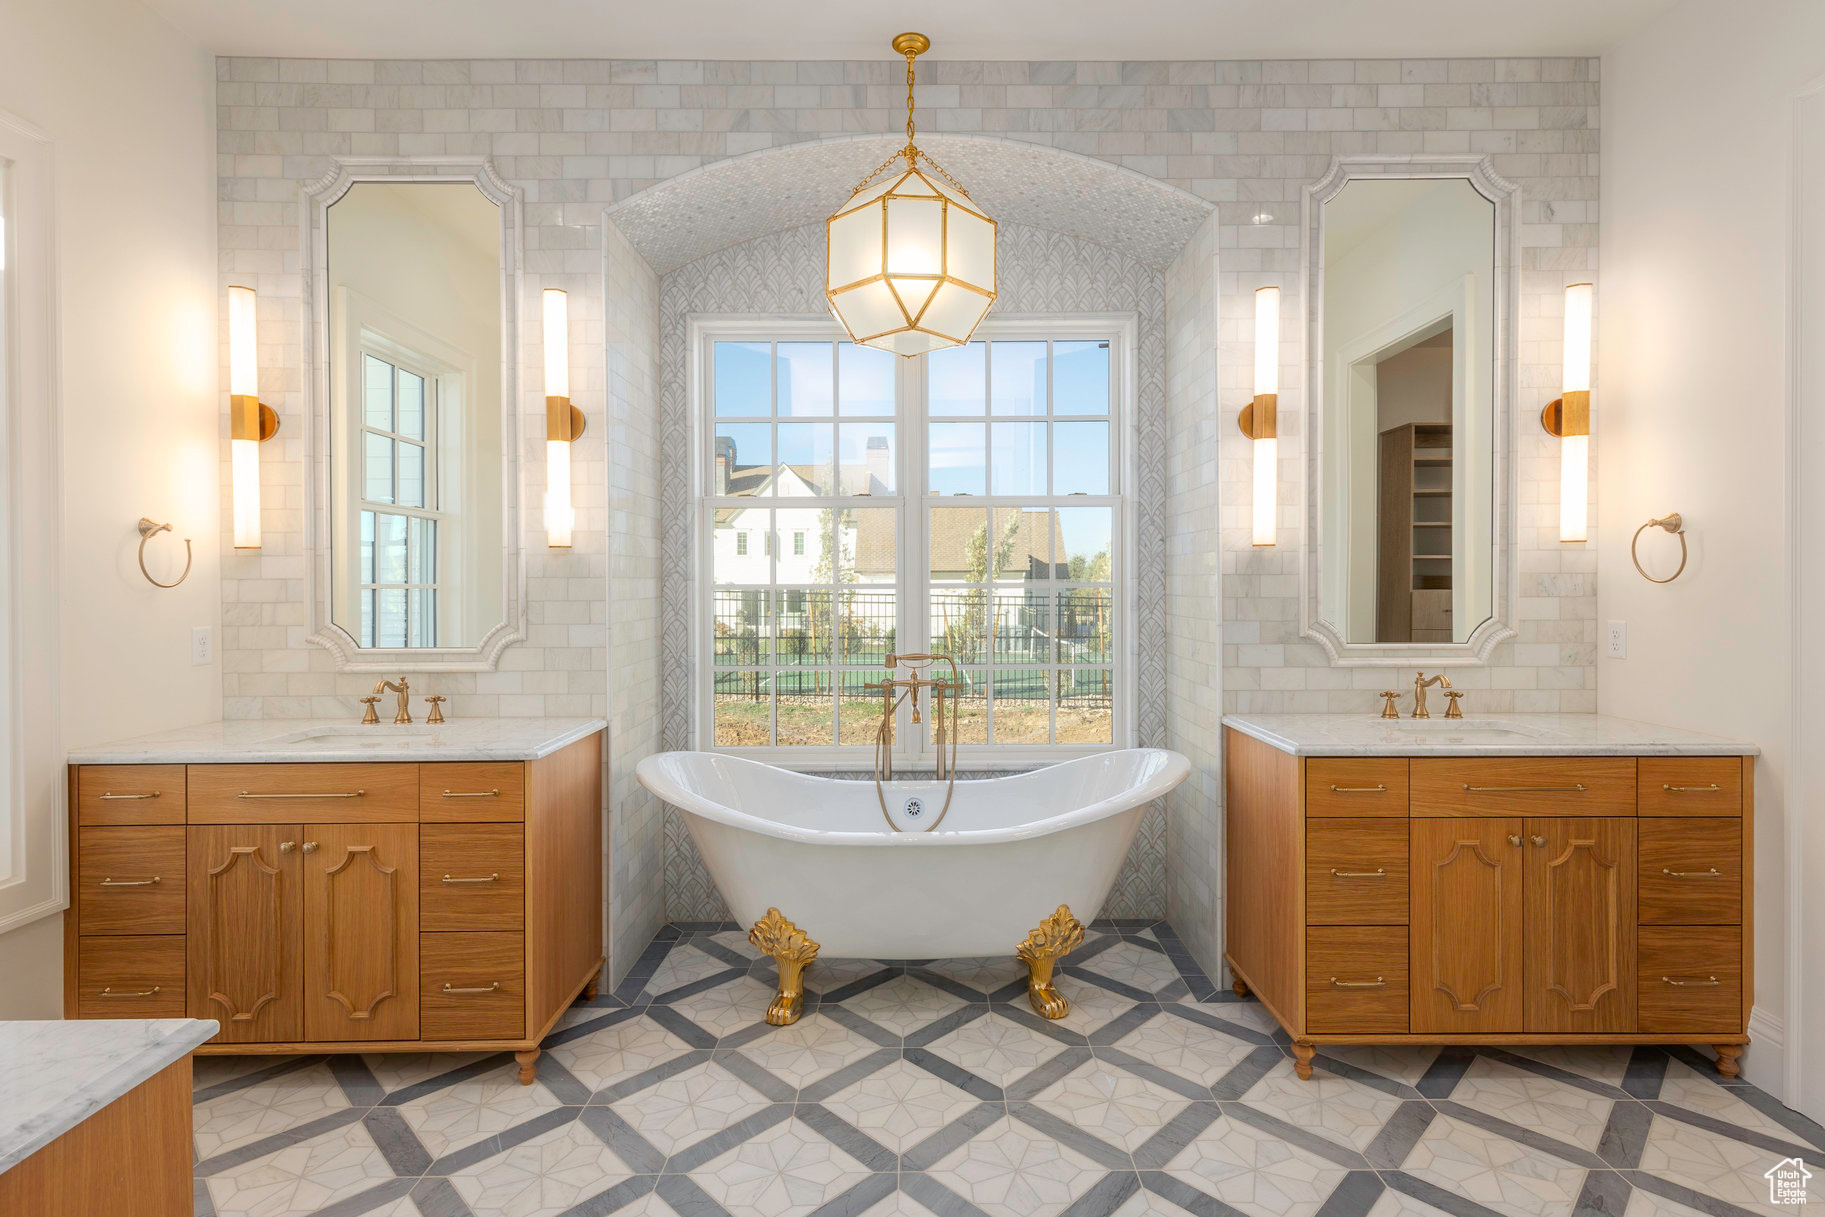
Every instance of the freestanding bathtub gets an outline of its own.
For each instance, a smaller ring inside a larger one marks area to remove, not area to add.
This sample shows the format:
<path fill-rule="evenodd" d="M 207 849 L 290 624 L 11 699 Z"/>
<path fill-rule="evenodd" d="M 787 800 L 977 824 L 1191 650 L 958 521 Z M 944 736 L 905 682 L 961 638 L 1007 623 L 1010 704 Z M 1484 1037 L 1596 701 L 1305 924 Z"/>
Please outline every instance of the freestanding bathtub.
<path fill-rule="evenodd" d="M 872 781 L 823 779 L 740 758 L 700 752 L 663 752 L 639 762 L 636 777 L 646 789 L 684 812 L 696 847 L 738 921 L 755 926 L 754 943 L 782 962 L 781 993 L 767 1021 L 793 1021 L 797 994 L 787 994 L 787 955 L 805 955 L 791 976 L 817 955 L 893 959 L 976 957 L 1017 952 L 1032 971 L 1034 1006 L 1054 1018 L 1066 1011 L 1050 984 L 1052 962 L 1082 938 L 1081 924 L 1101 910 L 1148 804 L 1177 786 L 1190 772 L 1185 756 L 1162 749 L 1130 749 L 1072 761 L 1014 776 L 958 781 L 948 811 L 935 831 L 924 831 L 944 806 L 944 782 L 895 779 L 885 786 L 886 821 Z M 1039 969 L 1031 956 L 1048 954 Z"/>

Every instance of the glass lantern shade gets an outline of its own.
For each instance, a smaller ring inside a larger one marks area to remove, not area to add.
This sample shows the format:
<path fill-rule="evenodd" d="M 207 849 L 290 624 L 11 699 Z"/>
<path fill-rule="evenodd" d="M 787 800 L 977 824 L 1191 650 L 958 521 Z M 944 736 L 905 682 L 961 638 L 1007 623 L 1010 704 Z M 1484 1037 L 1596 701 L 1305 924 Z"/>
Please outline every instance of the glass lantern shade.
<path fill-rule="evenodd" d="M 914 162 L 883 179 L 864 184 L 827 222 L 827 298 L 832 311 L 854 342 L 909 356 L 966 343 L 996 297 L 996 225 L 959 188 L 923 173 Z"/>

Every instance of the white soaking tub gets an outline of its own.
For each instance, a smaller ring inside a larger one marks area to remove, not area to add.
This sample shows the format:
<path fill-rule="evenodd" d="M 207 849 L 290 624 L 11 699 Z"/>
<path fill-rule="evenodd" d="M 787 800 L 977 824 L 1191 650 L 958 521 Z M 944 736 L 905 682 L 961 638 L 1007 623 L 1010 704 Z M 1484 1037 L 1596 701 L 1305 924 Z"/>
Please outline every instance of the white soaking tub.
<path fill-rule="evenodd" d="M 1161 749 L 1131 749 L 1092 756 L 1009 777 L 956 781 L 954 799 L 936 831 L 922 831 L 944 807 L 944 782 L 895 780 L 884 787 L 890 829 L 872 781 L 820 779 L 746 759 L 700 752 L 663 752 L 639 762 L 636 777 L 647 790 L 684 811 L 696 847 L 738 922 L 758 926 L 773 910 L 810 940 L 809 955 L 890 959 L 978 957 L 1019 952 L 1033 970 L 1034 987 L 1050 993 L 1051 962 L 1076 943 L 1023 949 L 1023 941 L 1052 925 L 1052 937 L 1062 939 L 1074 917 L 1087 922 L 1101 910 L 1148 804 L 1177 786 L 1190 772 L 1186 757 Z M 756 946 L 782 960 L 763 931 L 756 928 Z M 1042 974 L 1028 955 L 1050 952 Z M 796 1002 L 770 1014 L 796 1019 Z M 782 999 L 795 996 L 782 978 Z"/>

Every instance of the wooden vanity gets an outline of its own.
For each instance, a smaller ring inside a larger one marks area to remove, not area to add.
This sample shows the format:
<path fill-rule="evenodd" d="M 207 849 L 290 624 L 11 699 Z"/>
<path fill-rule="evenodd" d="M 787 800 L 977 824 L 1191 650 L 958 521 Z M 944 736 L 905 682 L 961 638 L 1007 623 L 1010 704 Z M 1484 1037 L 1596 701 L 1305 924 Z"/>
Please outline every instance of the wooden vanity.
<path fill-rule="evenodd" d="M 578 994 L 594 997 L 602 964 L 601 732 L 594 731 L 529 760 L 76 764 L 70 766 L 72 909 L 65 919 L 65 1014 L 71 1018 L 214 1018 L 222 1029 L 199 1053 L 514 1051 L 523 1083 L 534 1080 L 539 1041 Z"/>
<path fill-rule="evenodd" d="M 1226 959 L 1240 992 L 1253 992 L 1292 1036 L 1298 1076 L 1309 1079 L 1316 1045 L 1378 1043 L 1482 1044 L 1701 1043 L 1714 1045 L 1720 1074 L 1735 1077 L 1752 1005 L 1752 747 L 1709 740 L 1705 755 L 1525 754 L 1478 755 L 1474 743 L 1453 755 L 1316 755 L 1288 744 L 1299 732 L 1291 714 L 1226 727 L 1227 820 Z"/>

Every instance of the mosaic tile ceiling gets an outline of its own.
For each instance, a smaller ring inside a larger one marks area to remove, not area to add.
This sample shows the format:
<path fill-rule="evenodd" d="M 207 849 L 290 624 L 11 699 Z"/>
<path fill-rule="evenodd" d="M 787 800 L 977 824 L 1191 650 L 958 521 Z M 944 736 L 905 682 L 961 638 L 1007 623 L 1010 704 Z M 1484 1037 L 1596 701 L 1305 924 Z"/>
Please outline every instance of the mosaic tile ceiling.
<path fill-rule="evenodd" d="M 1320 1051 L 1313 1082 L 1296 1081 L 1284 1037 L 1258 1004 L 1213 989 L 1165 924 L 1101 921 L 1060 969 L 1071 1015 L 1049 1024 L 1027 1009 L 1024 969 L 1011 958 L 893 964 L 835 959 L 809 969 L 806 1015 L 786 1029 L 759 1023 L 774 977 L 734 925 L 665 928 L 615 995 L 572 1008 L 546 1043 L 536 1084 L 520 1087 L 508 1056 L 206 1057 L 197 1062 L 196 1211 L 199 1216 L 578 1217 L 1607 1217 L 1781 1217 L 1760 1174 L 1785 1157 L 1825 1154 L 1825 1130 L 1742 1081 L 1724 1082 L 1688 1048 L 1331 1048 Z"/>
<path fill-rule="evenodd" d="M 861 136 L 805 142 L 720 161 L 678 176 L 611 206 L 607 214 L 660 276 L 711 253 L 761 236 L 824 220 L 861 179 L 905 142 L 896 136 Z M 1160 181 L 1090 157 L 1004 138 L 920 134 L 918 144 L 970 190 L 971 197 L 996 219 L 1057 231 L 1110 247 L 1156 270 L 1165 269 L 1211 210 L 1210 204 Z"/>

